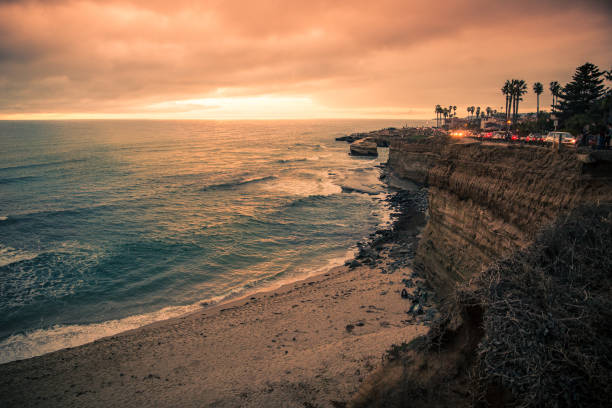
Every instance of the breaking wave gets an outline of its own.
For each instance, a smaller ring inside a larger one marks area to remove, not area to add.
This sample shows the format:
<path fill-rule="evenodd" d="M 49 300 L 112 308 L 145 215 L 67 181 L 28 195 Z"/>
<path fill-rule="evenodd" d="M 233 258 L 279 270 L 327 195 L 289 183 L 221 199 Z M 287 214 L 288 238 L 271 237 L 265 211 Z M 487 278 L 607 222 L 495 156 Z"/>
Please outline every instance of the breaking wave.
<path fill-rule="evenodd" d="M 259 177 L 247 178 L 239 179 L 227 182 L 209 185 L 202 188 L 202 191 L 207 191 L 224 189 L 228 189 L 249 184 L 263 182 L 277 179 L 277 176 L 266 176 L 264 177 Z"/>

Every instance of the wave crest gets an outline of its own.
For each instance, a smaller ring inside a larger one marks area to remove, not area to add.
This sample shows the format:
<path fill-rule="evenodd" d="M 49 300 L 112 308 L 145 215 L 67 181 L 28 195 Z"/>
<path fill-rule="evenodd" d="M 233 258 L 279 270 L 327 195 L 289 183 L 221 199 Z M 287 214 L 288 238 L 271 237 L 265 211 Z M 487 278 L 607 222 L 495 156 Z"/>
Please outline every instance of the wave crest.
<path fill-rule="evenodd" d="M 275 176 L 264 176 L 266 177 L 261 177 L 247 178 L 239 179 L 223 183 L 213 184 L 203 187 L 201 191 L 208 191 L 224 189 L 228 189 L 249 184 L 263 182 L 276 179 L 278 178 Z"/>

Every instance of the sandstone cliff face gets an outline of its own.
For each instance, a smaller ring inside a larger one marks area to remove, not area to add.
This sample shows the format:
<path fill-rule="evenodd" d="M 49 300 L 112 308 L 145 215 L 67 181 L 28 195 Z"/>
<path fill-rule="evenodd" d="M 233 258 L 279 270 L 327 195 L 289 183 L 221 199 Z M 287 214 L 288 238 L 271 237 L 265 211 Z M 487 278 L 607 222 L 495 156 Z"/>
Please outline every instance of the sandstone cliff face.
<path fill-rule="evenodd" d="M 441 138 L 430 138 L 425 140 L 399 139 L 394 139 L 390 141 L 390 145 L 388 165 L 394 175 L 411 181 L 418 184 L 422 185 L 426 183 L 428 171 L 437 161 L 444 145 Z"/>
<path fill-rule="evenodd" d="M 416 261 L 431 283 L 441 294 L 445 294 L 458 282 L 466 280 L 496 259 L 506 256 L 532 242 L 540 229 L 581 204 L 612 202 L 612 159 L 609 155 L 587 163 L 573 150 L 557 152 L 541 147 L 506 145 L 485 145 L 478 143 L 443 143 L 430 141 L 419 142 L 399 141 L 391 144 L 389 166 L 396 175 L 429 186 L 429 219 L 418 247 Z"/>
<path fill-rule="evenodd" d="M 369 138 L 360 139 L 355 141 L 350 144 L 350 154 L 356 156 L 378 156 L 377 148 L 377 144 L 375 140 Z"/>

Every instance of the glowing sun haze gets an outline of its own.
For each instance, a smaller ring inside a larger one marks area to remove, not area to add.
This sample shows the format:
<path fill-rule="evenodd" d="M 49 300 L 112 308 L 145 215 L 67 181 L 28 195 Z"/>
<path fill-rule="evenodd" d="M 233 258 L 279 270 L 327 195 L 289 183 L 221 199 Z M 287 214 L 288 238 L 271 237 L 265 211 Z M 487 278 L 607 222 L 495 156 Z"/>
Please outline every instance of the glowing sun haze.
<path fill-rule="evenodd" d="M 447 2 L 403 1 L 192 1 L 184 0 L 162 1 L 72 1 L 68 0 L 22 1 L 0 0 L 0 118 L 90 118 L 119 117 L 232 119 L 247 118 L 432 118 L 434 104 L 458 106 L 458 114 L 465 115 L 465 105 L 498 108 L 505 102 L 499 90 L 507 78 L 521 78 L 529 82 L 530 90 L 520 110 L 535 110 L 535 99 L 530 85 L 537 80 L 546 85 L 540 104 L 546 108 L 550 104 L 549 81 L 567 82 L 575 68 L 589 60 L 604 69 L 612 68 L 612 7 L 610 1 L 514 1 L 468 0 Z"/>

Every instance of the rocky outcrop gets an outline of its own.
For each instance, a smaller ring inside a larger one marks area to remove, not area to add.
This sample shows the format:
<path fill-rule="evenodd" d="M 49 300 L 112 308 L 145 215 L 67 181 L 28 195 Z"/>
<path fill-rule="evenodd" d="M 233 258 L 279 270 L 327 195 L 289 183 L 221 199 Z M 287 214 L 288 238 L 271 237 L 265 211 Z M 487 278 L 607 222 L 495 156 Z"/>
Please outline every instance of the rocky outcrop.
<path fill-rule="evenodd" d="M 360 132 L 342 136 L 335 139 L 337 141 L 345 141 L 349 143 L 366 138 L 375 141 L 378 147 L 389 147 L 392 142 L 396 140 L 401 140 L 409 138 L 423 138 L 441 134 L 444 132 L 439 130 L 430 128 L 406 128 L 408 127 L 396 128 L 392 127 L 368 132 Z"/>
<path fill-rule="evenodd" d="M 336 138 L 336 141 L 345 141 L 349 143 L 364 139 L 369 139 L 373 141 L 380 147 L 388 147 L 389 143 L 392 138 L 401 137 L 402 129 L 392 128 L 387 128 L 385 129 L 377 130 L 369 132 L 360 132 L 342 136 Z"/>
<path fill-rule="evenodd" d="M 543 147 L 504 145 L 486 145 L 478 143 L 455 143 L 440 138 L 421 141 L 397 141 L 391 144 L 389 166 L 395 175 L 429 186 L 429 219 L 418 246 L 416 264 L 422 270 L 429 281 L 441 294 L 445 294 L 459 282 L 465 281 L 494 261 L 530 244 L 542 228 L 581 204 L 612 202 L 612 162 L 605 156 L 594 155 L 587 161 L 574 150 L 555 152 Z"/>
<path fill-rule="evenodd" d="M 353 143 L 354 141 L 359 140 L 367 136 L 363 133 L 356 133 L 354 134 L 346 135 L 339 137 L 335 138 L 336 141 L 344 141 L 349 143 Z"/>
<path fill-rule="evenodd" d="M 422 139 L 406 138 L 392 140 L 390 144 L 388 167 L 394 176 L 422 185 L 426 185 L 428 171 L 436 164 L 440 156 L 442 150 L 448 143 L 448 138 L 441 136 Z"/>
<path fill-rule="evenodd" d="M 377 143 L 373 140 L 369 138 L 363 138 L 365 139 L 360 139 L 353 142 L 350 146 L 350 154 L 356 156 L 377 156 L 378 154 L 377 147 Z"/>

